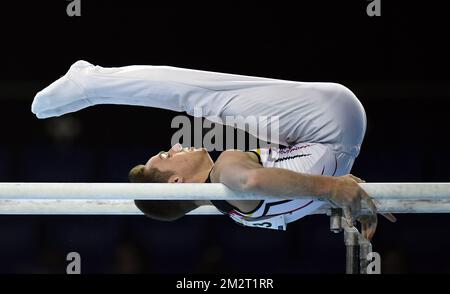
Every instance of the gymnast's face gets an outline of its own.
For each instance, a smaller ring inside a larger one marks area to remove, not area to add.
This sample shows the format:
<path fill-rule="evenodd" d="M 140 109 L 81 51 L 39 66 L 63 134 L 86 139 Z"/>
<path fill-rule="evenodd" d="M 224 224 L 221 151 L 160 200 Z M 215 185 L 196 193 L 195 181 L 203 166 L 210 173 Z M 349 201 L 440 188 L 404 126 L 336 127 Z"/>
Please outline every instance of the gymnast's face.
<path fill-rule="evenodd" d="M 196 182 L 196 177 L 199 172 L 212 168 L 213 162 L 209 154 L 205 148 L 198 148 L 188 147 L 184 148 L 181 144 L 177 143 L 168 151 L 162 151 L 149 159 L 145 166 L 146 169 L 153 167 L 158 169 L 161 171 L 169 171 L 174 172 L 174 175 L 169 182 Z"/>

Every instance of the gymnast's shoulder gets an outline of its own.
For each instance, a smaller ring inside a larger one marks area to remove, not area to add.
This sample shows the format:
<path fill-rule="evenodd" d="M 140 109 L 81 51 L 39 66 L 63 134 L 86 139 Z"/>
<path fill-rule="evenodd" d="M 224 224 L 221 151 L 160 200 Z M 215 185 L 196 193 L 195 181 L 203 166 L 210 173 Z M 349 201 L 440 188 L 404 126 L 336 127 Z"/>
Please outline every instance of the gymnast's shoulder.
<path fill-rule="evenodd" d="M 246 152 L 239 150 L 234 149 L 230 149 L 222 152 L 215 162 L 213 170 L 211 172 L 211 182 L 220 182 L 220 176 L 224 171 L 227 173 L 240 173 L 249 170 L 262 167 L 259 162 L 259 158 L 255 153 L 251 152 Z"/>

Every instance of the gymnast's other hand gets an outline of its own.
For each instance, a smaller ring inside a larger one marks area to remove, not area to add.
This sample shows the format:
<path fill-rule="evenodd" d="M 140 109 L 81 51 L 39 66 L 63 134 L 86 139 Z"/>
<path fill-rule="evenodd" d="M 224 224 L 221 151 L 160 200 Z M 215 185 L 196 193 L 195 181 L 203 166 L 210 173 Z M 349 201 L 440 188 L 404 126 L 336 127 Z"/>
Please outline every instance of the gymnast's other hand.
<path fill-rule="evenodd" d="M 330 190 L 329 200 L 337 206 L 342 208 L 344 216 L 351 227 L 353 224 L 353 220 L 361 215 L 361 206 L 362 200 L 366 202 L 367 206 L 372 214 L 377 214 L 377 208 L 373 200 L 367 193 L 358 183 L 365 182 L 357 177 L 350 174 L 346 175 L 337 177 L 333 177 L 333 183 Z"/>
<path fill-rule="evenodd" d="M 359 184 L 365 182 L 361 179 L 355 176 L 349 174 L 347 175 L 338 177 L 334 177 L 334 184 L 332 187 L 330 194 L 330 201 L 342 208 L 344 216 L 350 226 L 353 226 L 353 220 L 356 218 L 361 223 L 363 236 L 369 240 L 371 240 L 376 231 L 377 223 L 377 208 L 375 202 Z M 361 203 L 364 201 L 367 205 L 371 214 L 362 216 L 361 213 Z M 382 215 L 392 222 L 396 221 L 395 215 L 388 213 Z"/>
<path fill-rule="evenodd" d="M 358 217 L 358 220 L 361 224 L 361 232 L 364 238 L 369 239 L 367 240 L 371 241 L 375 233 L 377 226 L 377 214 L 372 214 L 374 215 L 362 215 Z M 389 214 L 381 214 L 391 222 L 396 222 L 396 219 L 394 215 L 387 213 Z"/>

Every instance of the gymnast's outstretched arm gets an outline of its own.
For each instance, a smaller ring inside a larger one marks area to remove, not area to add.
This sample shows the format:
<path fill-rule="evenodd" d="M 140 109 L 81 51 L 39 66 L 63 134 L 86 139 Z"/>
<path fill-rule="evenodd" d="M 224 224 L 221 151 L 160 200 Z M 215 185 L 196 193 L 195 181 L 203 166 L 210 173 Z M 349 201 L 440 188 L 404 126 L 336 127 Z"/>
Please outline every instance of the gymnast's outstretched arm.
<path fill-rule="evenodd" d="M 374 215 L 377 211 L 376 205 L 366 192 L 358 185 L 362 180 L 352 175 L 347 175 L 339 177 L 334 177 L 301 173 L 282 168 L 264 168 L 259 164 L 247 158 L 247 154 L 237 151 L 224 151 L 218 159 L 211 174 L 211 180 L 214 182 L 219 182 L 224 184 L 233 190 L 244 192 L 270 196 L 277 195 L 277 197 L 301 195 L 309 195 L 329 200 L 340 207 L 344 208 L 345 217 L 352 223 L 352 217 L 358 217 L 361 211 L 361 201 L 365 201 Z"/>

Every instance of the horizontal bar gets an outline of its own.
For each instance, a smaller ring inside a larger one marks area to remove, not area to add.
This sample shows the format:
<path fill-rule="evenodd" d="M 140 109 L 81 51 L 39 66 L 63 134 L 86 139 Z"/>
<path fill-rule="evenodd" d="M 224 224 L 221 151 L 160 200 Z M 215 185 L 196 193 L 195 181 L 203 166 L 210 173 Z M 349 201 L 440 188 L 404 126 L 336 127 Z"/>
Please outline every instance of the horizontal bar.
<path fill-rule="evenodd" d="M 0 200 L 0 215 L 141 215 L 143 214 L 134 204 L 133 200 Z M 189 213 L 195 215 L 220 215 L 221 213 L 213 206 L 202 206 Z"/>
<path fill-rule="evenodd" d="M 373 198 L 378 199 L 397 199 L 406 200 L 404 199 L 413 200 L 435 200 L 450 199 L 450 183 L 360 183 L 361 187 Z"/>
<path fill-rule="evenodd" d="M 137 208 L 132 200 L 25 200 L 0 200 L 0 215 L 143 215 Z M 402 200 L 380 200 L 378 204 L 378 209 L 380 213 L 450 213 L 450 200 L 429 201 L 425 200 L 404 201 Z M 207 205 L 191 211 L 188 215 L 217 215 L 221 214 L 215 207 Z M 315 214 L 327 214 L 330 207 L 325 205 L 313 213 Z"/>
<path fill-rule="evenodd" d="M 209 184 L 189 183 L 177 184 L 155 183 L 0 183 L 0 199 L 62 199 L 107 200 L 133 200 L 137 199 L 144 200 L 206 200 L 204 199 L 217 200 L 255 199 L 274 198 L 269 196 L 263 197 L 256 195 L 245 195 L 231 190 L 222 184 Z"/>
<path fill-rule="evenodd" d="M 224 200 L 272 199 L 274 197 L 244 194 L 232 191 L 221 184 L 143 184 L 121 183 L 0 183 L 0 214 L 63 215 L 138 215 L 142 214 L 134 205 L 133 199 L 162 200 L 198 200 L 213 199 Z M 380 213 L 386 212 L 397 213 L 450 213 L 450 183 L 364 183 L 360 185 L 375 199 Z M 189 213 L 191 215 L 215 215 L 220 213 L 214 206 L 203 206 Z M 325 205 L 314 213 L 317 214 L 327 214 L 330 207 Z M 300 197 L 283 197 L 291 199 Z"/>
<path fill-rule="evenodd" d="M 218 183 L 211 184 L 197 183 L 170 184 L 162 183 L 0 183 L 0 200 L 25 199 L 69 199 L 74 200 L 78 199 L 91 200 L 132 200 L 136 199 L 147 200 L 250 200 L 289 199 L 312 198 L 307 195 L 302 195 L 287 197 L 262 196 L 257 194 L 246 194 L 233 191 L 222 184 Z M 450 199 L 450 183 L 362 183 L 361 185 L 369 194 L 374 199 L 426 200 L 433 201 Z"/>

